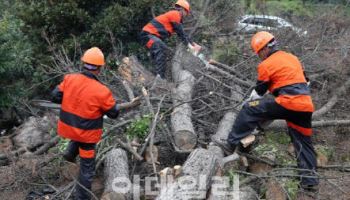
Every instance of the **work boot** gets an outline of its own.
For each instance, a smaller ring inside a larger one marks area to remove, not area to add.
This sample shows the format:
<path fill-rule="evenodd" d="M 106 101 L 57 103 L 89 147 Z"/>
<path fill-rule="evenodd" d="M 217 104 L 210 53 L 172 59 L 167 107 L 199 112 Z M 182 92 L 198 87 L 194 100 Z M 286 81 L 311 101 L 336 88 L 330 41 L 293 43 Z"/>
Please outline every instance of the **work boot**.
<path fill-rule="evenodd" d="M 71 153 L 67 151 L 63 153 L 63 158 L 67 161 L 73 163 L 75 163 L 76 159 L 76 157 L 71 154 Z"/>
<path fill-rule="evenodd" d="M 318 198 L 318 185 L 300 185 L 299 188 L 299 190 L 297 194 L 297 200 L 313 200 Z"/>
<path fill-rule="evenodd" d="M 226 155 L 229 155 L 233 154 L 236 148 L 236 146 L 234 145 L 229 144 L 228 142 L 221 139 L 222 140 L 218 139 L 212 139 L 212 142 L 218 146 L 223 150 Z"/>
<path fill-rule="evenodd" d="M 313 192 L 318 192 L 318 185 L 305 185 L 301 184 L 300 187 L 301 189 L 306 191 Z"/>

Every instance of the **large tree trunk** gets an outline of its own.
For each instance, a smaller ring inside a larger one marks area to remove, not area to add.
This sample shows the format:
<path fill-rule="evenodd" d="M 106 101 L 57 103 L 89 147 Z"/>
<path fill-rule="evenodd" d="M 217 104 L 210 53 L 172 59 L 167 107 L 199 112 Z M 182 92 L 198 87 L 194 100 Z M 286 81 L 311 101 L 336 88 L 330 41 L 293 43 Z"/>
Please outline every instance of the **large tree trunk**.
<path fill-rule="evenodd" d="M 181 200 L 194 198 L 197 199 L 205 199 L 208 190 L 211 184 L 211 180 L 214 175 L 219 167 L 219 163 L 214 154 L 209 151 L 205 149 L 198 148 L 192 152 L 183 166 L 182 170 L 182 174 L 172 183 L 161 189 L 161 191 L 156 200 Z"/>
<path fill-rule="evenodd" d="M 231 111 L 230 111 L 226 113 L 220 122 L 217 130 L 216 134 L 212 135 L 212 141 L 217 141 L 226 142 L 226 141 L 234 123 L 235 119 L 237 115 L 235 112 Z"/>
<path fill-rule="evenodd" d="M 113 186 L 117 186 L 122 187 L 122 186 L 117 185 L 113 182 L 117 179 L 115 178 L 119 178 L 123 177 L 129 179 L 129 171 L 128 160 L 126 152 L 122 149 L 118 148 L 119 149 L 113 149 L 107 153 L 105 161 L 104 173 L 105 179 L 105 187 L 104 192 L 101 199 L 104 200 L 124 200 L 129 199 L 129 193 L 123 193 L 116 191 L 113 190 Z"/>
<path fill-rule="evenodd" d="M 188 102 L 192 100 L 192 91 L 195 80 L 193 76 L 189 71 L 183 70 L 183 67 L 181 65 L 182 53 L 183 49 L 178 47 L 174 60 L 172 69 L 173 79 L 177 86 L 172 92 L 172 96 L 174 107 L 175 107 L 171 115 L 171 119 L 172 131 L 176 147 L 181 151 L 189 151 L 193 149 L 196 145 L 197 141 L 197 136 L 194 130 L 193 125 L 191 119 L 192 114 L 192 110 L 191 106 Z"/>
<path fill-rule="evenodd" d="M 153 84 L 152 83 L 155 78 L 155 76 L 141 65 L 135 56 L 129 56 L 131 57 L 126 57 L 122 59 L 122 63 L 121 65 L 118 69 L 119 74 L 133 86 L 136 87 L 141 85 L 143 85 L 141 86 Z"/>

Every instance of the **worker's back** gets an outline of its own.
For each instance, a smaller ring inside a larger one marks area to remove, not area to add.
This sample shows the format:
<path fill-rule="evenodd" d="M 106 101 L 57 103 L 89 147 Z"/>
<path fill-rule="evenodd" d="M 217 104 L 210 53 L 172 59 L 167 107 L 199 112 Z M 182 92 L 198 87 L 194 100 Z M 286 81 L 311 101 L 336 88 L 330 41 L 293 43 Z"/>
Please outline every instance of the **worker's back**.
<path fill-rule="evenodd" d="M 158 16 L 152 20 L 147 24 L 144 26 L 143 31 L 145 31 L 149 33 L 157 36 L 163 39 L 167 38 L 173 34 L 174 32 L 174 25 L 173 23 L 177 24 L 181 24 L 182 18 L 180 12 L 176 10 L 172 10 Z"/>
<path fill-rule="evenodd" d="M 70 74 L 65 76 L 63 82 L 59 85 L 59 89 L 63 92 L 63 97 L 59 123 L 58 124 L 58 133 L 62 136 L 76 141 L 88 143 L 95 143 L 100 140 L 102 132 L 103 118 L 103 114 L 115 105 L 115 101 L 110 90 L 96 79 L 91 73 L 86 73 L 82 74 Z"/>
<path fill-rule="evenodd" d="M 275 101 L 284 107 L 291 110 L 298 111 L 313 112 L 314 108 L 310 94 L 309 88 L 307 87 L 303 69 L 301 64 L 297 57 L 289 53 L 282 51 L 277 51 L 260 63 L 258 67 L 258 80 L 263 81 L 269 81 L 269 92 L 277 97 Z"/>

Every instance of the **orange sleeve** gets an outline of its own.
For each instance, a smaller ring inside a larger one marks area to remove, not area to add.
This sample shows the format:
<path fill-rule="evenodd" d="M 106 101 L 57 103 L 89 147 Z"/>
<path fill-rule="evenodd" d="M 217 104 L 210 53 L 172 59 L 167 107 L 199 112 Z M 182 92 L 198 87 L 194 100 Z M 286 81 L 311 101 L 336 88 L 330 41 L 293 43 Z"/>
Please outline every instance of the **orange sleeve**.
<path fill-rule="evenodd" d="M 102 100 L 101 105 L 103 111 L 105 112 L 110 110 L 116 103 L 116 102 L 113 96 L 111 91 L 108 88 L 107 90 L 103 96 L 101 100 Z"/>
<path fill-rule="evenodd" d="M 63 92 L 65 87 L 65 84 L 68 78 L 68 75 L 65 75 L 62 82 L 58 85 L 58 89 L 61 91 L 59 92 Z"/>
<path fill-rule="evenodd" d="M 176 10 L 172 11 L 169 11 L 167 14 L 168 18 L 170 22 L 180 24 L 182 22 L 181 15 L 179 11 L 175 11 Z"/>
<path fill-rule="evenodd" d="M 257 80 L 263 82 L 269 82 L 270 80 L 270 76 L 267 69 L 265 68 L 267 67 L 261 64 L 258 67 L 258 76 Z"/>

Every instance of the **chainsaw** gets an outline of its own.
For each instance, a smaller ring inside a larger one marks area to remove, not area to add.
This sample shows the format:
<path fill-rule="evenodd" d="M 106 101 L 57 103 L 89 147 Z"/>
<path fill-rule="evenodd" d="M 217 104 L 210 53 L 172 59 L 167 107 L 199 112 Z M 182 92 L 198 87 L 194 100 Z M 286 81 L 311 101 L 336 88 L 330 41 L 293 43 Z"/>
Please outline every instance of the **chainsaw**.
<path fill-rule="evenodd" d="M 54 103 L 50 101 L 46 100 L 32 100 L 31 103 L 31 105 L 44 108 L 52 109 L 57 110 L 61 109 L 61 104 Z M 125 110 L 136 106 L 139 105 L 140 101 L 142 96 L 137 96 L 139 97 L 135 97 L 131 102 L 129 102 L 118 104 L 118 108 L 121 110 Z"/>
<path fill-rule="evenodd" d="M 200 59 L 205 65 L 210 64 L 210 62 L 208 60 L 207 56 L 205 55 L 203 47 L 202 47 L 197 44 L 195 44 L 195 47 L 191 45 L 188 46 L 188 50 L 190 51 L 192 55 Z"/>

